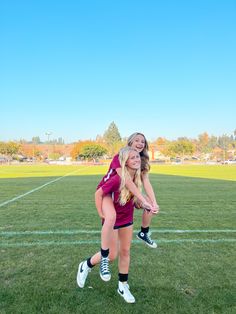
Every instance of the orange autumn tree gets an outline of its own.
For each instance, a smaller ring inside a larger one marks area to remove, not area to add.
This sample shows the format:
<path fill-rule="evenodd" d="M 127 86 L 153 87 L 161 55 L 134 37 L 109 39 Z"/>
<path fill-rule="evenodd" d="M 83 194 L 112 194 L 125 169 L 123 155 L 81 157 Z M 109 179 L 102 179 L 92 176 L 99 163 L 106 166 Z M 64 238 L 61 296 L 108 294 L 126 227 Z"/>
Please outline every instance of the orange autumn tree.
<path fill-rule="evenodd" d="M 76 160 L 79 155 L 80 154 L 83 147 L 83 146 L 93 144 L 91 143 L 95 143 L 94 142 L 90 140 L 86 140 L 84 141 L 79 141 L 75 143 L 74 144 L 74 145 L 71 151 L 70 155 L 74 161 L 75 160 Z"/>
<path fill-rule="evenodd" d="M 150 146 L 150 150 L 153 156 L 154 156 L 154 152 L 157 151 L 161 153 L 161 154 L 165 156 L 169 155 L 167 154 L 169 142 L 166 138 L 162 137 L 159 137 L 148 146 Z"/>
<path fill-rule="evenodd" d="M 87 140 L 83 141 L 79 141 L 75 143 L 71 151 L 70 156 L 71 156 L 73 160 L 75 160 L 80 156 L 84 154 L 84 150 L 85 150 L 89 147 L 93 147 L 95 148 L 99 146 L 99 147 L 104 149 L 104 154 L 107 150 L 105 146 L 106 145 L 101 145 L 99 142 L 99 144 L 95 141 L 90 140 Z"/>
<path fill-rule="evenodd" d="M 209 140 L 210 140 L 209 136 L 207 132 L 205 132 L 201 134 L 198 137 L 198 147 L 197 147 L 200 152 L 202 153 L 206 153 L 210 152 L 209 144 Z"/>

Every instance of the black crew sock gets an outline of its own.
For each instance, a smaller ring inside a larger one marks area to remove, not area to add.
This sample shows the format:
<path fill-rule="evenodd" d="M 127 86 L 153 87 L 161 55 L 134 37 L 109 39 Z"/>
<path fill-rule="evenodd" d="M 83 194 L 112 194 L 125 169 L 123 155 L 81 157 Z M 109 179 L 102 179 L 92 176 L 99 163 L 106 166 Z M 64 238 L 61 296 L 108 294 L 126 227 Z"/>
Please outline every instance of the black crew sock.
<path fill-rule="evenodd" d="M 104 250 L 104 249 L 101 248 L 101 254 L 103 258 L 104 258 L 108 257 L 109 253 L 109 249 Z"/>
<path fill-rule="evenodd" d="M 120 283 L 121 282 L 127 282 L 128 280 L 128 274 L 124 274 L 120 273 L 118 275 Z"/>
<path fill-rule="evenodd" d="M 149 227 L 145 227 L 145 228 L 141 226 L 141 232 L 146 233 L 150 232 L 149 231 Z"/>
<path fill-rule="evenodd" d="M 91 257 L 87 259 L 87 266 L 90 268 L 92 268 L 96 265 L 92 265 L 91 262 Z"/>

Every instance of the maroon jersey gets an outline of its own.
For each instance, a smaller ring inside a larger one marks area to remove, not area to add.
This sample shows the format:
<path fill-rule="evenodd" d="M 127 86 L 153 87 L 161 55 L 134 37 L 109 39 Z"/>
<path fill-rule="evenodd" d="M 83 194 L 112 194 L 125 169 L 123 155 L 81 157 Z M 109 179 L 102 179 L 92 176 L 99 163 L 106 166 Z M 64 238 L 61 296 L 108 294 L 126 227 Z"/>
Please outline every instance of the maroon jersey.
<path fill-rule="evenodd" d="M 111 194 L 112 194 L 113 198 L 114 205 L 116 212 L 116 221 L 114 227 L 117 227 L 125 225 L 133 222 L 134 203 L 132 198 L 124 205 L 120 205 L 119 200 L 120 193 L 119 189 L 121 181 L 121 180 L 118 174 L 115 174 L 101 186 L 104 195 Z"/>
<path fill-rule="evenodd" d="M 118 154 L 114 156 L 109 168 L 108 172 L 107 173 L 102 179 L 99 184 L 98 183 L 97 189 L 99 188 L 111 178 L 117 174 L 116 170 L 117 168 L 121 168 L 120 162 L 119 160 L 119 156 Z"/>

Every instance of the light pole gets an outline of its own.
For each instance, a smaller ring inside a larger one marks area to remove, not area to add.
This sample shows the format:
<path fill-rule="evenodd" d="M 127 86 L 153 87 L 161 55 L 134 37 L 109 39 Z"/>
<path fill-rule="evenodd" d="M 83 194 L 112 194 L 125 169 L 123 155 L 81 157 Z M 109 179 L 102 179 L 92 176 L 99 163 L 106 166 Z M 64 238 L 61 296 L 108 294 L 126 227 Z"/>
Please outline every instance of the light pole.
<path fill-rule="evenodd" d="M 48 136 L 48 146 L 49 144 L 50 135 L 53 133 L 49 131 L 44 134 Z M 48 154 L 47 153 L 47 158 L 49 158 L 49 145 L 47 148 Z"/>
<path fill-rule="evenodd" d="M 49 144 L 50 135 L 53 133 L 51 132 L 47 132 L 44 134 L 48 136 L 48 142 Z"/>

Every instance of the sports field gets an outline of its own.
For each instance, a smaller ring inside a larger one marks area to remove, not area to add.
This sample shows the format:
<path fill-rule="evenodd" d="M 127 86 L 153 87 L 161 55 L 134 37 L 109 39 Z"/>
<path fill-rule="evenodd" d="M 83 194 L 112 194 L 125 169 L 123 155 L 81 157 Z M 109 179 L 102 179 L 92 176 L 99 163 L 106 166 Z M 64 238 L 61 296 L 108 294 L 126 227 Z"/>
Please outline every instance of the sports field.
<path fill-rule="evenodd" d="M 153 219 L 151 228 L 152 236 L 158 243 L 158 249 L 151 249 L 138 242 L 134 234 L 131 252 L 131 264 L 129 278 L 129 283 L 136 300 L 136 304 L 127 304 L 117 293 L 117 262 L 111 266 L 112 278 L 108 283 L 101 281 L 96 267 L 90 273 L 84 289 L 77 288 L 76 275 L 79 262 L 88 257 L 100 248 L 99 242 L 100 222 L 94 204 L 94 192 L 101 177 L 107 170 L 107 166 L 78 166 L 22 165 L 20 166 L 0 166 L 0 313 L 115 313 L 197 313 L 236 313 L 236 226 L 236 165 L 208 166 L 188 166 L 183 165 L 163 166 L 153 165 L 150 177 L 161 209 L 160 214 Z M 141 222 L 141 211 L 136 210 L 134 230 L 138 230 Z"/>

